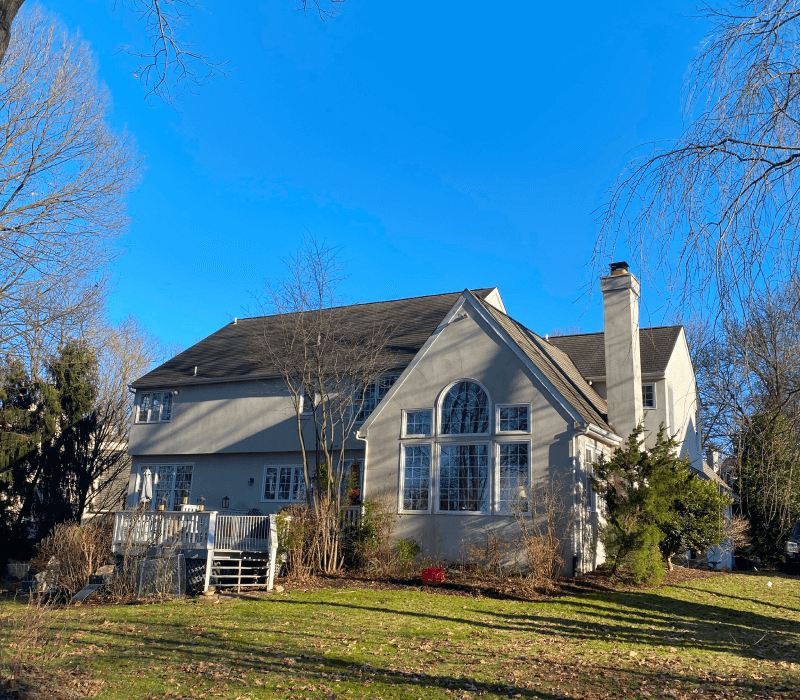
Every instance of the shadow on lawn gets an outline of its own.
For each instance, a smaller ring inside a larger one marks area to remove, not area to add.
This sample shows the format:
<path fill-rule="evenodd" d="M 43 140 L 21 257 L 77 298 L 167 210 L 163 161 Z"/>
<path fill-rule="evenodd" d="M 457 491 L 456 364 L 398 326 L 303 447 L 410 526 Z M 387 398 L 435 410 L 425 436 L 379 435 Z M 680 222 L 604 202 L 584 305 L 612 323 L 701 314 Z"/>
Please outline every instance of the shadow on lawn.
<path fill-rule="evenodd" d="M 709 686 L 713 682 L 708 676 L 689 671 L 686 665 L 675 661 L 668 668 L 663 659 L 644 668 L 625 668 L 603 665 L 577 667 L 569 654 L 557 659 L 529 657 L 516 666 L 524 671 L 524 682 L 496 678 L 488 679 L 474 672 L 482 656 L 496 657 L 491 650 L 474 649 L 467 662 L 463 662 L 463 675 L 422 672 L 425 660 L 408 658 L 376 666 L 330 655 L 322 656 L 308 647 L 295 644 L 298 637 L 309 636 L 318 639 L 318 635 L 301 635 L 294 628 L 287 636 L 287 645 L 277 649 L 275 644 L 264 647 L 254 643 L 237 642 L 234 648 L 221 632 L 206 635 L 195 648 L 182 650 L 176 659 L 177 639 L 167 633 L 177 631 L 163 623 L 149 623 L 154 627 L 164 627 L 165 637 L 149 640 L 145 666 L 142 657 L 119 655 L 114 666 L 133 669 L 133 674 L 148 678 L 152 684 L 160 671 L 165 678 L 183 673 L 194 679 L 193 693 L 214 692 L 203 684 L 217 685 L 248 681 L 247 674 L 272 675 L 262 685 L 280 682 L 284 694 L 307 690 L 322 691 L 326 697 L 343 691 L 342 683 L 355 683 L 370 689 L 366 694 L 386 698 L 388 693 L 407 691 L 412 688 L 423 697 L 435 690 L 446 691 L 488 692 L 509 697 L 536 698 L 540 700 L 572 700 L 604 694 L 610 689 L 624 695 L 643 688 L 650 691 L 684 689 L 687 693 L 698 686 Z M 776 679 L 748 680 L 742 691 L 756 695 L 774 690 Z M 123 651 L 129 644 L 128 638 L 105 629 L 117 651 Z M 242 631 L 253 633 L 269 632 L 263 626 Z M 164 681 L 165 690 L 170 681 Z"/>
<path fill-rule="evenodd" d="M 327 601 L 324 606 L 426 619 L 481 628 L 562 636 L 578 641 L 616 642 L 643 645 L 668 652 L 671 647 L 718 653 L 729 653 L 745 658 L 797 662 L 797 622 L 748 611 L 725 608 L 698 602 L 680 600 L 651 592 L 631 592 L 610 594 L 621 609 L 613 610 L 603 603 L 601 594 L 589 594 L 579 599 L 561 599 L 553 605 L 571 608 L 584 617 L 596 615 L 597 622 L 546 614 L 550 604 L 513 613 L 481 611 L 482 620 L 470 619 L 439 614 L 333 601 Z M 277 605 L 317 605 L 301 601 L 281 599 Z"/>

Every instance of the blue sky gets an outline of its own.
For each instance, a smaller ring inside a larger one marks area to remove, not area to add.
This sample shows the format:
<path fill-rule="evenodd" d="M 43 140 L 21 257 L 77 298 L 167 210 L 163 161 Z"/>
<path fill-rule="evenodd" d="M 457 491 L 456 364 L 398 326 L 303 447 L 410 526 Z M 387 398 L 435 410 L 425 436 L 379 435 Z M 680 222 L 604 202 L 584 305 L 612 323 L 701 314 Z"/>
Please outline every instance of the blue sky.
<path fill-rule="evenodd" d="M 498 285 L 511 315 L 541 334 L 577 325 L 589 332 L 603 328 L 599 296 L 585 297 L 589 258 L 598 231 L 595 210 L 636 146 L 650 141 L 678 136 L 681 130 L 680 85 L 705 28 L 689 2 L 570 3 L 567 12 L 546 4 L 388 3 L 348 0 L 341 15 L 325 23 L 296 11 L 292 0 L 233 2 L 205 0 L 203 12 L 194 12 L 186 35 L 206 54 L 228 62 L 229 77 L 216 79 L 171 107 L 144 101 L 146 89 L 131 76 L 136 64 L 118 45 L 141 42 L 141 32 L 129 7 L 109 0 L 52 0 L 44 3 L 91 44 L 114 101 L 113 123 L 133 134 L 146 164 L 141 183 L 128 202 L 131 225 L 113 269 L 115 284 L 109 305 L 115 320 L 133 313 L 163 342 L 187 347 L 253 307 L 252 293 L 282 274 L 281 260 L 295 249 L 306 232 L 342 248 L 348 276 L 341 290 L 351 302 L 371 301 Z M 661 322 L 657 291 L 643 287 L 643 324 Z"/>

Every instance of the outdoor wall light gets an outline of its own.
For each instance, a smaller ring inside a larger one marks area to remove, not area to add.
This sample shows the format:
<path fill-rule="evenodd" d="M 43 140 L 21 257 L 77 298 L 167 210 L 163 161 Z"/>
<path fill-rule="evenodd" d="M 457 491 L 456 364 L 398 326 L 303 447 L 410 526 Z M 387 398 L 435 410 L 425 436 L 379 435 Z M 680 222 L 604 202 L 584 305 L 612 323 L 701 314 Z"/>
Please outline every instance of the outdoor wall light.
<path fill-rule="evenodd" d="M 230 502 L 228 497 L 227 496 L 222 499 L 222 508 L 225 509 L 229 508 Z"/>
<path fill-rule="evenodd" d="M 251 487 L 253 486 L 255 481 L 253 477 L 249 478 L 248 482 Z"/>

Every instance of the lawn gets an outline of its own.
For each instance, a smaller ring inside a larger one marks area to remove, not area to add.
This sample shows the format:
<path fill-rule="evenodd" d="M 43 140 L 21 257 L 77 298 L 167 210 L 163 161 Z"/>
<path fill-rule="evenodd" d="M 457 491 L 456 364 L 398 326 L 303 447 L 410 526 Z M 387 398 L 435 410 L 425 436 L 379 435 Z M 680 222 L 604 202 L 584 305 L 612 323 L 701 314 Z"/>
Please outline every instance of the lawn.
<path fill-rule="evenodd" d="M 761 697 L 800 698 L 800 579 L 760 574 L 732 574 L 649 590 L 604 590 L 534 602 L 445 595 L 419 590 L 323 589 L 232 597 L 213 602 L 191 599 L 163 604 L 72 608 L 55 613 L 57 626 L 66 630 L 69 641 L 52 663 L 64 696 L 111 698 L 326 698 L 548 698 L 643 697 L 704 698 Z M 2 610 L 18 616 L 22 607 L 9 602 Z"/>

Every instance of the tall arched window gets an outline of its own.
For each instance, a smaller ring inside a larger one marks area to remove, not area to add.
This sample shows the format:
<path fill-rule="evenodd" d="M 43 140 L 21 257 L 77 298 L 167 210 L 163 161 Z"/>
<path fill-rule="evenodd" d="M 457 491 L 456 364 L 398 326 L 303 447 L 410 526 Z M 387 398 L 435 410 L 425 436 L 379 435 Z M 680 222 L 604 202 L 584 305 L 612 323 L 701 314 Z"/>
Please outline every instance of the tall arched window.
<path fill-rule="evenodd" d="M 489 403 L 487 394 L 477 383 L 469 381 L 459 381 L 448 392 L 442 401 L 441 412 L 441 433 L 453 435 L 460 434 L 478 434 L 489 433 Z"/>

